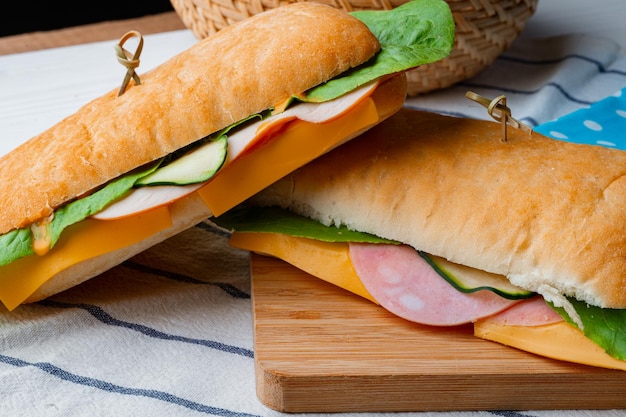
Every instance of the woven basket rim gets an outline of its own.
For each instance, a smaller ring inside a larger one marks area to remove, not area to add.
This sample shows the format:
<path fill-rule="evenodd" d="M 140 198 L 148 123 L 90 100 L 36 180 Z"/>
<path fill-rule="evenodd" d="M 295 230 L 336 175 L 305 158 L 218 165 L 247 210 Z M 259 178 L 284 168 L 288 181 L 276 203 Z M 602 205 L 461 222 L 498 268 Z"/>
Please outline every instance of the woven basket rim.
<path fill-rule="evenodd" d="M 408 83 L 408 94 L 412 96 L 447 87 L 473 76 L 487 67 L 519 36 L 527 21 L 535 12 L 539 0 L 446 0 L 453 14 L 456 29 L 455 44 L 450 56 L 440 61 L 422 66 L 407 73 Z M 170 0 L 173 7 L 185 25 L 200 40 L 236 22 L 269 9 L 301 0 Z M 396 7 L 411 0 L 353 0 L 314 0 L 346 11 L 359 10 L 378 10 Z"/>

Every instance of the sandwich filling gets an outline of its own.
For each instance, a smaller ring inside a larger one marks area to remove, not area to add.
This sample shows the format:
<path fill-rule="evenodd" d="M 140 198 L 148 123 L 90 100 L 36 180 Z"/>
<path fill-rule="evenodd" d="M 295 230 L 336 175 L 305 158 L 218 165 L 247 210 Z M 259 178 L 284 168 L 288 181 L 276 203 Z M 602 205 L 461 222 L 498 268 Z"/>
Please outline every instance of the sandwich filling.
<path fill-rule="evenodd" d="M 378 85 L 400 73 L 405 84 L 404 71 L 443 58 L 449 54 L 454 41 L 454 24 L 449 7 L 443 0 L 415 0 L 389 11 L 352 13 L 378 41 L 380 49 L 371 59 L 304 92 L 297 92 L 283 105 L 254 114 L 159 159 L 145 164 L 102 185 L 56 207 L 46 204 L 45 211 L 54 210 L 37 221 L 24 227 L 14 229 L 0 236 L 0 298 L 10 310 L 22 302 L 46 281 L 82 260 L 94 258 L 145 240 L 169 228 L 167 219 L 140 221 L 159 212 L 172 211 L 178 201 L 186 201 L 198 197 L 207 207 L 206 215 L 222 213 L 296 168 L 380 122 L 381 118 L 375 102 L 370 98 Z M 92 238 L 111 243 L 92 250 L 72 249 L 84 255 L 51 259 L 62 252 L 56 248 L 64 239 L 67 244 L 83 231 L 88 236 L 87 230 L 99 230 Z M 111 226 L 115 235 L 122 228 L 113 226 L 113 222 L 127 221 L 130 216 L 139 226 L 131 229 L 139 231 L 131 239 L 109 240 L 105 228 Z M 125 91 L 121 99 L 143 95 L 151 82 L 144 82 Z M 169 73 L 164 69 L 150 79 L 153 83 Z M 281 155 L 277 160 L 262 160 L 262 155 Z M 219 43 L 228 37 L 220 32 L 216 37 Z M 249 23 L 243 23 L 232 30 L 244 30 Z M 187 75 L 186 71 L 178 70 L 180 81 Z M 290 8 L 299 16 L 298 8 L 308 7 L 300 5 Z M 70 126 L 74 130 L 83 123 L 79 120 Z M 96 227 L 94 222 L 106 222 L 106 226 Z M 29 273 L 31 267 L 37 268 L 41 273 Z M 289 135 L 291 140 L 274 140 Z M 194 85 L 193 94 L 198 94 L 199 87 Z M 88 106 L 96 106 L 101 103 L 96 100 Z M 396 111 L 402 103 L 393 103 Z M 181 63 L 174 59 L 173 67 Z"/>

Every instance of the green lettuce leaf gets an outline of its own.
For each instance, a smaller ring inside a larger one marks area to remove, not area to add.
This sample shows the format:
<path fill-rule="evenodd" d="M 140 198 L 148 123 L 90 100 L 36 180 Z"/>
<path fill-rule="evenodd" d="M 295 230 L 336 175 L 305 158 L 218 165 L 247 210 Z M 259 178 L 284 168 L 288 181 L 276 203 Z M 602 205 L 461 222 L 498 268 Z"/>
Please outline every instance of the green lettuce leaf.
<path fill-rule="evenodd" d="M 381 50 L 372 60 L 307 92 L 304 101 L 315 102 L 329 101 L 382 76 L 408 70 L 426 64 L 438 61 L 450 55 L 454 42 L 454 20 L 447 2 L 440 0 L 413 0 L 391 10 L 376 10 L 352 12 L 353 16 L 365 23 L 381 44 Z"/>
<path fill-rule="evenodd" d="M 102 210 L 109 204 L 125 195 L 134 185 L 138 179 L 152 172 L 159 166 L 155 164 L 150 167 L 132 172 L 109 183 L 97 191 L 87 196 L 72 202 L 56 210 L 52 221 L 46 225 L 47 232 L 51 238 L 51 248 L 55 245 L 64 229 Z M 31 231 L 29 227 L 15 230 L 0 236 L 0 266 L 5 265 L 18 259 L 33 254 L 33 239 Z"/>
<path fill-rule="evenodd" d="M 626 360 L 626 309 L 614 309 L 602 308 L 585 303 L 571 298 L 568 298 L 581 319 L 584 329 L 582 329 L 583 334 L 602 348 L 610 356 L 620 360 Z M 565 321 L 574 326 L 578 327 L 562 307 L 555 307 L 552 303 L 548 302 L 551 307 L 562 316 Z"/>
<path fill-rule="evenodd" d="M 32 244 L 31 233 L 29 229 L 17 229 L 0 236 L 0 265 L 5 265 L 21 257 L 34 253 L 32 250 Z"/>
<path fill-rule="evenodd" d="M 309 238 L 327 242 L 352 242 L 375 243 L 398 243 L 393 241 L 369 234 L 351 230 L 344 226 L 336 227 L 328 227 L 316 221 L 277 207 L 252 207 L 240 205 L 220 216 L 212 219 L 214 223 L 225 229 L 241 232 L 253 232 L 278 233 L 298 237 Z"/>

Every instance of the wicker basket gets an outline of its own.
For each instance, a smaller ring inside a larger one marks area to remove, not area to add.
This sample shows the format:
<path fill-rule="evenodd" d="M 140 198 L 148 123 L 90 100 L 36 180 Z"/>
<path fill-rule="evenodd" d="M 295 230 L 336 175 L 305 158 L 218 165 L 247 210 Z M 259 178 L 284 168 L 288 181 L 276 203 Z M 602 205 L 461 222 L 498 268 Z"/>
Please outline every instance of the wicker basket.
<path fill-rule="evenodd" d="M 454 49 L 448 57 L 440 61 L 422 66 L 408 73 L 409 88 L 408 94 L 412 96 L 447 87 L 475 75 L 494 61 L 517 37 L 536 8 L 538 0 L 446 0 L 453 13 L 456 26 L 456 35 Z M 205 37 L 231 24 L 268 9 L 299 0 L 171 0 L 172 5 L 186 26 L 200 39 Z M 408 0 L 314 0 L 348 11 L 358 10 L 389 9 L 403 4 Z"/>

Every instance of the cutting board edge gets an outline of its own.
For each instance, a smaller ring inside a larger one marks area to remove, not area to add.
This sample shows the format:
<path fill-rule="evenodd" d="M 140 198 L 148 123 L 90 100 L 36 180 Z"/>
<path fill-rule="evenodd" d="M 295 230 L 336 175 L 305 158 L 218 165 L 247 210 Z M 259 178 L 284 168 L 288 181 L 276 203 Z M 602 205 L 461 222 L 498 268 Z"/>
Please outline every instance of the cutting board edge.
<path fill-rule="evenodd" d="M 263 365 L 263 360 L 255 360 L 256 395 L 265 406 L 277 411 L 289 413 L 382 412 L 426 412 L 504 410 L 571 410 L 584 409 L 593 410 L 626 408 L 626 399 L 621 388 L 606 389 L 612 386 L 603 373 L 591 374 L 573 374 L 497 375 L 489 374 L 468 376 L 455 382 L 464 389 L 450 389 L 447 378 L 443 376 L 408 374 L 384 375 L 326 375 L 313 373 L 300 375 L 290 374 L 288 369 L 268 368 Z"/>

